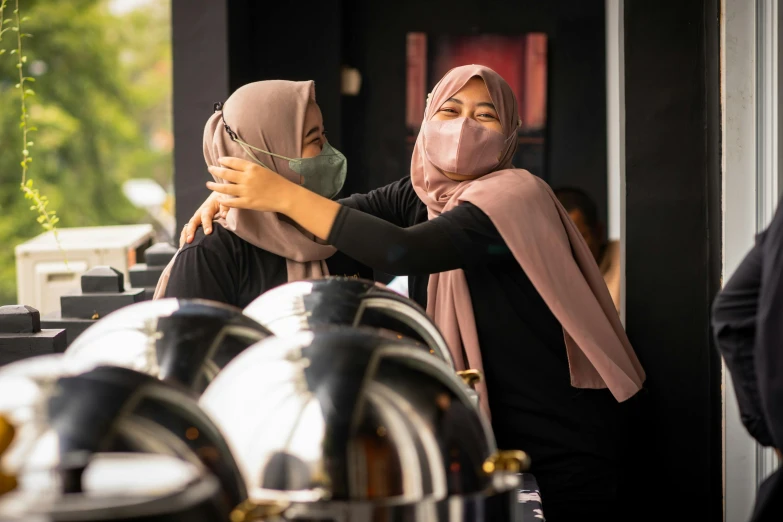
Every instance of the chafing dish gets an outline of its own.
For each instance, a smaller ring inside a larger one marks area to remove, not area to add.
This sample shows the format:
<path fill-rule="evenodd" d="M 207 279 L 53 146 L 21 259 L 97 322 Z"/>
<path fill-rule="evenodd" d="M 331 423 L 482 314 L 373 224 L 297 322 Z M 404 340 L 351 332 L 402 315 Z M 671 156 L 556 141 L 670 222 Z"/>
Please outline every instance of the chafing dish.
<path fill-rule="evenodd" d="M 42 357 L 39 366 L 33 358 L 5 367 L 0 374 L 0 413 L 17 427 L 16 436 L 0 460 L 2 472 L 16 477 L 23 493 L 81 492 L 86 467 L 97 453 L 147 453 L 178 458 L 214 475 L 219 481 L 221 499 L 227 505 L 235 506 L 247 498 L 244 482 L 235 461 L 218 428 L 199 407 L 192 394 L 148 375 L 121 367 L 100 366 L 82 374 L 70 375 L 61 368 L 64 357 Z"/>
<path fill-rule="evenodd" d="M 50 489 L 40 490 L 22 488 L 0 496 L 0 520 L 6 522 L 109 522 L 120 521 L 203 522 L 224 522 L 229 519 L 230 507 L 224 503 L 219 483 L 214 477 L 192 465 L 172 456 L 141 454 L 98 454 L 93 454 L 83 473 L 80 490 L 67 492 Z"/>
<path fill-rule="evenodd" d="M 281 335 L 303 330 L 312 330 L 326 325 L 365 326 L 389 330 L 424 345 L 435 355 L 453 368 L 454 364 L 447 345 L 441 333 L 419 305 L 377 283 L 357 278 L 331 277 L 323 279 L 293 282 L 282 285 L 264 293 L 245 308 L 244 313 L 276 334 Z"/>
<path fill-rule="evenodd" d="M 455 365 L 447 344 L 438 328 L 417 303 L 390 290 L 381 284 L 357 278 L 331 277 L 322 279 L 294 282 L 282 285 L 263 294 L 245 308 L 244 313 L 277 334 L 281 335 L 304 330 L 312 330 L 334 325 L 375 328 L 390 331 L 426 349 L 455 369 Z M 474 405 L 478 405 L 478 396 L 474 388 L 482 378 L 477 370 L 469 369 L 457 372 L 469 390 L 469 394 Z"/>
<path fill-rule="evenodd" d="M 243 474 L 251 503 L 283 503 L 285 519 L 354 522 L 397 520 L 416 521 L 463 521 L 506 520 L 511 510 L 519 478 L 516 472 L 527 466 L 527 457 L 522 452 L 498 452 L 487 420 L 472 403 L 463 384 L 446 363 L 394 335 L 337 327 L 268 338 L 241 353 L 219 374 L 202 395 L 199 403 L 223 431 Z M 234 513 L 236 521 L 253 520 L 252 514 Z"/>
<path fill-rule="evenodd" d="M 269 331 L 234 307 L 210 301 L 194 300 L 163 299 L 130 305 L 108 315 L 89 328 L 66 349 L 64 363 L 71 372 L 83 371 L 99 364 L 121 366 L 143 372 L 165 381 L 178 383 L 200 393 L 225 364 L 248 346 L 271 335 Z"/>

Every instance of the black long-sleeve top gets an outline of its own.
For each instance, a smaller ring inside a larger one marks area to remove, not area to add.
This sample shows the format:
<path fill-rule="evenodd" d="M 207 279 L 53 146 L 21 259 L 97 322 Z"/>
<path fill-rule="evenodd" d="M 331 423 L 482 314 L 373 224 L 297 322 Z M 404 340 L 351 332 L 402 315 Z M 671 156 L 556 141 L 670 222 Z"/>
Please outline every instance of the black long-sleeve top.
<path fill-rule="evenodd" d="M 764 414 L 774 447 L 783 450 L 783 205 L 779 205 L 773 220 L 763 235 L 761 243 L 761 285 L 759 293 L 759 307 L 757 321 L 757 335 L 755 364 L 759 381 L 759 391 Z"/>
<path fill-rule="evenodd" d="M 783 448 L 783 206 L 779 205 L 770 226 L 757 237 L 755 244 L 716 299 L 713 308 L 713 325 L 719 350 L 723 355 L 734 382 L 742 420 L 751 435 L 763 445 Z M 779 469 L 762 484 L 757 495 L 752 522 L 783 521 L 783 469 Z"/>
<path fill-rule="evenodd" d="M 715 300 L 713 307 L 713 327 L 718 347 L 732 376 L 743 423 L 753 437 L 765 446 L 783 447 L 783 205 L 779 205 L 773 220 L 765 231 L 757 236 L 755 244 Z"/>
<path fill-rule="evenodd" d="M 209 299 L 243 308 L 264 292 L 287 282 L 287 267 L 285 258 L 259 248 L 216 223 L 212 228 L 212 234 L 206 235 L 200 226 L 191 244 L 185 245 L 178 253 L 170 274 L 170 278 L 165 293 L 165 297 Z M 374 272 L 338 251 L 326 261 L 330 274 L 350 276 L 372 279 Z"/>
<path fill-rule="evenodd" d="M 763 239 L 763 234 L 758 237 L 755 245 L 743 260 L 717 297 L 713 304 L 712 324 L 717 346 L 725 361 L 732 378 L 743 424 L 751 435 L 762 445 L 772 446 L 772 439 L 762 409 L 755 366 L 755 348 L 761 278 L 762 260 L 761 243 Z"/>
<path fill-rule="evenodd" d="M 623 437 L 617 403 L 608 390 L 585 390 L 572 388 L 562 328 L 515 259 L 490 219 L 476 206 L 465 203 L 428 221 L 426 209 L 407 178 L 364 195 L 356 195 L 345 199 L 327 241 L 349 256 L 374 269 L 390 274 L 409 275 L 410 297 L 426 307 L 428 275 L 455 269 L 464 269 L 472 301 L 492 414 L 492 424 L 500 448 L 524 449 L 531 455 L 534 472 L 553 510 L 557 502 L 589 495 L 594 500 L 611 490 L 614 463 Z M 601 491 L 595 490 L 598 482 L 610 485 Z"/>

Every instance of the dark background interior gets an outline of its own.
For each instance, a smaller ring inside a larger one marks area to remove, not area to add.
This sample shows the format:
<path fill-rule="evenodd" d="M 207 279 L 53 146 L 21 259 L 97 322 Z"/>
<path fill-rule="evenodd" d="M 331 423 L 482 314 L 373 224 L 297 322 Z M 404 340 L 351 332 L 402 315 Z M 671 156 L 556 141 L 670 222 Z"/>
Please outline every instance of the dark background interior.
<path fill-rule="evenodd" d="M 606 198 L 606 122 L 604 8 L 601 0 L 514 2 L 492 2 L 470 0 L 414 2 L 369 2 L 358 0 L 343 0 L 343 64 L 357 68 L 362 73 L 363 85 L 359 96 L 342 98 L 342 146 L 353 167 L 347 187 L 350 191 L 366 191 L 409 175 L 409 161 L 405 148 L 405 90 L 406 68 L 405 39 L 408 32 L 423 32 L 432 36 L 440 34 L 520 34 L 540 31 L 548 35 L 549 82 L 546 172 L 534 172 L 554 186 L 567 184 L 581 186 L 594 196 L 605 220 Z"/>
<path fill-rule="evenodd" d="M 545 157 L 546 172 L 534 172 L 555 187 L 563 185 L 583 187 L 596 201 L 602 221 L 606 221 L 606 132 L 604 3 L 600 0 L 534 1 L 525 2 L 456 0 L 374 2 L 359 0 L 333 0 L 307 4 L 295 15 L 289 3 L 228 0 L 230 91 L 252 81 L 268 79 L 314 80 L 330 141 L 349 159 L 349 173 L 343 193 L 366 192 L 409 175 L 409 160 L 405 140 L 406 33 L 418 31 L 431 35 L 547 33 L 548 39 L 548 114 Z M 340 69 L 343 65 L 357 68 L 363 77 L 358 97 L 340 95 Z"/>

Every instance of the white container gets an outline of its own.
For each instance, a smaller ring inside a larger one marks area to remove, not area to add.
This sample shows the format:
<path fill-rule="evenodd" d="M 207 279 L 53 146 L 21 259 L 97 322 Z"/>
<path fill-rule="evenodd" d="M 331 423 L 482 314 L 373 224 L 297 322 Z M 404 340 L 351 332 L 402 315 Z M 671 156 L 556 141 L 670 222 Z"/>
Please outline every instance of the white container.
<path fill-rule="evenodd" d="M 137 262 L 137 250 L 149 245 L 154 236 L 152 224 L 57 229 L 62 250 L 58 247 L 52 232 L 42 234 L 16 247 L 17 295 L 18 303 L 35 307 L 43 316 L 60 310 L 60 296 L 80 287 L 80 275 L 94 266 L 108 265 L 124 273 L 126 287 L 129 286 L 129 268 Z"/>

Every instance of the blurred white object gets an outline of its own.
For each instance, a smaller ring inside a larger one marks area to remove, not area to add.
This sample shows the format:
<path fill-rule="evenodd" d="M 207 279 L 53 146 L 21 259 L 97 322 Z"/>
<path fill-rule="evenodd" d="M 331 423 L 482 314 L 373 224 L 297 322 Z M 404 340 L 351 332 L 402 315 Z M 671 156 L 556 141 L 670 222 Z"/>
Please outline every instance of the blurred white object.
<path fill-rule="evenodd" d="M 40 76 L 46 73 L 48 69 L 48 65 L 44 62 L 40 60 L 34 60 L 30 65 L 29 69 L 30 73 L 34 76 Z"/>
<path fill-rule="evenodd" d="M 57 229 L 62 250 L 60 250 L 52 232 L 46 232 L 16 247 L 17 302 L 37 308 L 42 317 L 60 309 L 60 296 L 80 287 L 80 276 L 90 268 L 108 265 L 122 272 L 127 286 L 129 279 L 128 269 L 137 263 L 137 250 L 151 242 L 155 233 L 151 224 L 137 225 Z"/>
<path fill-rule="evenodd" d="M 135 206 L 139 208 L 148 208 L 158 206 L 162 206 L 166 199 L 167 195 L 164 189 L 152 179 L 132 179 L 125 182 L 122 188 L 125 195 L 131 202 Z"/>
<path fill-rule="evenodd" d="M 387 288 L 396 292 L 406 297 L 409 297 L 408 282 L 408 276 L 398 276 L 393 279 L 387 286 Z"/>
<path fill-rule="evenodd" d="M 115 16 L 122 16 L 135 10 L 144 7 L 152 2 L 152 0 L 110 0 L 108 4 L 109 6 L 109 11 Z"/>
<path fill-rule="evenodd" d="M 165 233 L 164 241 L 171 241 L 174 237 L 174 233 L 176 226 L 176 219 L 169 207 L 168 201 L 169 197 L 167 193 L 158 183 L 151 179 L 141 178 L 129 180 L 123 183 L 123 192 L 127 199 L 137 208 L 143 209 L 155 220 Z"/>

